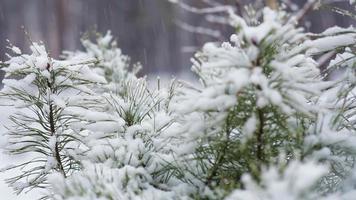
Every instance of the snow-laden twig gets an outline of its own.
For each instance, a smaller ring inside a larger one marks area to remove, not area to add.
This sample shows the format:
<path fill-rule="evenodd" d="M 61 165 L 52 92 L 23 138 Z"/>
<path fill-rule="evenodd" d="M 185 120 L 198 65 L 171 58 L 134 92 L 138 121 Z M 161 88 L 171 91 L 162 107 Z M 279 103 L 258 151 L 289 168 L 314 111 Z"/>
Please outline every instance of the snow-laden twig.
<path fill-rule="evenodd" d="M 195 26 L 187 24 L 187 23 L 180 21 L 176 21 L 176 24 L 181 28 L 187 31 L 192 33 L 196 33 L 198 34 L 210 36 L 218 39 L 222 39 L 221 38 L 222 35 L 220 31 L 208 28 Z"/>

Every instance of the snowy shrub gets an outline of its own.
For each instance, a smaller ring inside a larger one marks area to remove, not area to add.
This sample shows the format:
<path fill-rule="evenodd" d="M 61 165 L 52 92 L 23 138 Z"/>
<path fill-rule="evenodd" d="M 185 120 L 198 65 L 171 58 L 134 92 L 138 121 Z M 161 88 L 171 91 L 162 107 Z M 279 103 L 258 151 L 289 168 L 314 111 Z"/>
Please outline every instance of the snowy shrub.
<path fill-rule="evenodd" d="M 177 199 L 306 200 L 318 199 L 329 200 L 352 200 L 356 194 L 356 146 L 355 107 L 356 62 L 354 48 L 356 33 L 354 28 L 332 27 L 319 34 L 307 33 L 296 25 L 297 18 L 285 11 L 265 8 L 261 11 L 262 17 L 253 23 L 248 19 L 236 15 L 230 7 L 220 7 L 216 9 L 227 13 L 229 23 L 236 31 L 225 43 L 206 43 L 192 60 L 192 69 L 199 79 L 201 85 L 192 85 L 184 81 L 174 80 L 168 87 L 162 87 L 158 80 L 157 87 L 149 85 L 144 77 L 137 77 L 139 65 L 130 66 L 128 57 L 123 55 L 110 33 L 97 37 L 96 42 L 83 38 L 84 51 L 65 52 L 62 60 L 55 60 L 49 57 L 43 46 L 35 43 L 31 46 L 32 55 L 22 54 L 17 47 L 10 47 L 16 55 L 3 63 L 6 76 L 1 94 L 2 102 L 11 103 L 19 111 L 10 117 L 12 124 L 8 126 L 6 151 L 12 155 L 25 154 L 28 160 L 4 169 L 8 170 L 18 168 L 21 172 L 19 176 L 8 179 L 8 183 L 19 193 L 26 189 L 42 189 L 46 191 L 44 198 L 61 200 L 70 199 L 94 200 L 145 199 Z M 322 63 L 327 67 L 322 73 L 320 69 Z"/>

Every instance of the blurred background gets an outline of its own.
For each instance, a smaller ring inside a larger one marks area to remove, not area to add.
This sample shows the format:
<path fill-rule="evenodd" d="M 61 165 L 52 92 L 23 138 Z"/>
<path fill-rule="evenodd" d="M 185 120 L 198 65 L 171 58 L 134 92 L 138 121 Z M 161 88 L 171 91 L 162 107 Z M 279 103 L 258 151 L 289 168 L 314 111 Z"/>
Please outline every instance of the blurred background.
<path fill-rule="evenodd" d="M 0 59 L 5 59 L 7 40 L 26 51 L 29 45 L 29 40 L 26 36 L 22 27 L 27 30 L 34 41 L 43 41 L 47 46 L 53 57 L 58 57 L 63 50 L 72 50 L 81 49 L 79 38 L 87 31 L 95 29 L 104 34 L 107 30 L 111 30 L 123 52 L 131 57 L 133 62 L 139 62 L 143 64 L 143 74 L 153 74 L 164 73 L 178 76 L 190 71 L 190 57 L 207 41 L 224 41 L 232 31 L 229 27 L 214 23 L 209 23 L 205 20 L 205 16 L 186 11 L 177 5 L 165 0 L 0 0 Z M 318 32 L 333 25 L 348 26 L 354 23 L 351 19 L 335 14 L 324 8 L 310 11 L 302 23 L 309 31 Z M 215 37 L 188 31 L 190 25 L 218 29 L 223 33 L 219 37 Z M 264 0 L 218 0 L 215 2 L 230 4 L 237 7 L 237 10 L 242 10 L 243 5 L 254 3 L 260 3 Z M 184 3 L 200 8 L 208 7 L 210 0 L 185 0 Z M 282 0 L 287 4 L 302 7 L 307 0 Z M 336 6 L 348 9 L 348 5 L 345 1 L 336 0 Z"/>

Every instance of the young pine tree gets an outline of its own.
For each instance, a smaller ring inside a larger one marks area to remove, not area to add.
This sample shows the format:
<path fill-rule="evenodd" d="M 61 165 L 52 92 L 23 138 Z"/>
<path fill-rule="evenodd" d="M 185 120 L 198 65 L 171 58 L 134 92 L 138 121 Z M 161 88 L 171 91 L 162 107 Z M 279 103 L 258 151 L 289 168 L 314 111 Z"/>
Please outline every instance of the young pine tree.
<path fill-rule="evenodd" d="M 9 60 L 3 63 L 3 69 L 6 73 L 4 81 L 4 87 L 1 91 L 1 99 L 16 108 L 15 113 L 10 116 L 11 124 L 6 125 L 8 130 L 6 134 L 7 142 L 5 149 L 10 155 L 23 155 L 22 161 L 16 164 L 6 167 L 5 170 L 18 169 L 17 175 L 5 181 L 18 193 L 36 188 L 42 188 L 47 189 L 49 186 L 47 180 L 48 175 L 57 172 L 66 177 L 70 176 L 72 172 L 79 169 L 78 161 L 73 157 L 79 152 L 82 138 L 81 130 L 77 130 L 72 126 L 78 119 L 67 111 L 75 107 L 85 107 L 84 101 L 85 97 L 94 94 L 88 86 L 106 82 L 106 80 L 92 72 L 88 66 L 91 62 L 60 61 L 51 58 L 43 45 L 33 43 L 30 48 L 32 52 L 31 54 L 22 54 L 20 50 L 15 46 L 9 47 L 13 50 L 14 56 L 9 56 Z"/>

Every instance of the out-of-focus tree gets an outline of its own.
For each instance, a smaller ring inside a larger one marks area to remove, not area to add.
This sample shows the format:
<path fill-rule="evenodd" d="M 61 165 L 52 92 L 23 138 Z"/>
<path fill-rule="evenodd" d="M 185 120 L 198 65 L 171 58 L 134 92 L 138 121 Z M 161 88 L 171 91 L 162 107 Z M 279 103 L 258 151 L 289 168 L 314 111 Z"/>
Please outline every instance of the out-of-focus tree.
<path fill-rule="evenodd" d="M 105 0 L 101 1 L 91 0 L 58 0 L 54 1 L 44 0 L 23 1 L 19 0 L 0 0 L 0 45 L 7 46 L 6 38 L 19 47 L 28 47 L 29 39 L 25 35 L 22 26 L 27 30 L 34 41 L 42 40 L 47 44 L 52 56 L 58 57 L 63 50 L 73 50 L 80 47 L 79 39 L 83 33 L 96 27 L 98 31 L 104 33 L 108 30 L 112 30 L 113 35 L 117 38 L 120 46 L 124 52 L 132 57 L 133 62 L 142 62 L 144 71 L 149 73 L 170 72 L 176 73 L 189 70 L 191 64 L 189 60 L 195 50 L 199 49 L 205 42 L 219 40 L 219 38 L 210 35 L 193 33 L 182 28 L 182 24 L 219 30 L 223 35 L 220 40 L 230 34 L 232 30 L 217 23 L 207 23 L 205 15 L 189 12 L 164 0 L 145 1 L 141 0 Z M 311 9 L 301 21 L 307 31 L 319 32 L 327 27 L 335 25 L 346 26 L 354 22 L 349 18 L 332 12 L 326 6 L 316 10 Z M 184 0 L 186 4 L 198 8 L 206 8 L 221 3 L 232 5 L 239 11 L 243 12 L 246 5 L 261 6 L 265 3 L 273 8 L 277 6 L 277 0 L 226 0 L 222 1 L 204 0 Z M 308 0 L 279 0 L 278 4 L 284 4 L 287 9 L 296 11 L 301 9 Z M 346 9 L 351 9 L 346 1 L 324 1 L 331 5 Z M 0 49 L 0 57 L 4 57 L 5 49 Z"/>

